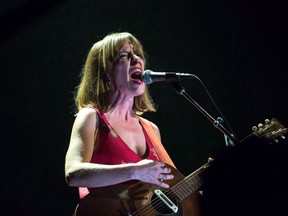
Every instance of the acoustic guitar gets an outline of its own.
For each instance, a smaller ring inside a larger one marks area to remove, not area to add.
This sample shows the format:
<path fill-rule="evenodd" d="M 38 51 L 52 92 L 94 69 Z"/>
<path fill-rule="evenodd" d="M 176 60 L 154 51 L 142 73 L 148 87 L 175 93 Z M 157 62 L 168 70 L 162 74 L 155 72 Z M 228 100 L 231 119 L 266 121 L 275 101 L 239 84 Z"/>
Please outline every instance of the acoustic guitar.
<path fill-rule="evenodd" d="M 145 183 L 138 181 L 133 181 L 100 188 L 95 188 L 85 197 L 81 199 L 75 211 L 75 216 L 159 216 L 196 216 L 201 215 L 201 209 L 198 204 L 199 188 L 203 184 L 202 175 L 211 165 L 211 163 L 207 163 L 186 177 L 174 168 L 167 164 L 165 165 L 171 169 L 175 179 L 169 181 L 170 189 L 164 189 L 152 184 Z M 255 136 L 266 139 L 270 142 L 277 142 L 278 139 L 285 138 L 284 135 L 288 130 L 276 119 L 274 118 L 270 120 L 265 120 L 265 124 L 260 124 L 252 128 L 253 132 L 250 136 Z"/>

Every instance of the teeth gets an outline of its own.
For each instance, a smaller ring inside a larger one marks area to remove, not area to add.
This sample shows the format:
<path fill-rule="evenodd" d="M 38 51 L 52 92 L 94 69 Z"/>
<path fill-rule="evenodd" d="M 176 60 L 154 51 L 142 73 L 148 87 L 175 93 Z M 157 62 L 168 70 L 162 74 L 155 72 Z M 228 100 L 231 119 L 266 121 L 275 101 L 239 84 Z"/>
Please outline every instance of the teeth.
<path fill-rule="evenodd" d="M 140 69 L 136 69 L 136 70 L 132 72 L 131 77 L 133 79 L 138 80 L 142 80 L 141 77 L 141 70 Z"/>
<path fill-rule="evenodd" d="M 137 74 L 137 75 L 141 73 L 141 71 L 142 70 L 138 69 L 133 72 L 133 73 Z"/>

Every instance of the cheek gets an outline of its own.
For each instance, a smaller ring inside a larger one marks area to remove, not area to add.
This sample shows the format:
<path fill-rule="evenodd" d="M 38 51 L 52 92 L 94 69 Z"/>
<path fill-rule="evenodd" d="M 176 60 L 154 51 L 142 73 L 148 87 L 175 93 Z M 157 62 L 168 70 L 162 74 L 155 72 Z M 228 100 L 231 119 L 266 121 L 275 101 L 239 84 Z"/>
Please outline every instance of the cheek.
<path fill-rule="evenodd" d="M 112 73 L 113 75 L 112 76 L 114 80 L 114 84 L 115 83 L 123 81 L 127 81 L 127 75 L 128 77 L 127 71 L 127 67 L 123 67 L 119 65 L 119 66 L 113 68 Z"/>

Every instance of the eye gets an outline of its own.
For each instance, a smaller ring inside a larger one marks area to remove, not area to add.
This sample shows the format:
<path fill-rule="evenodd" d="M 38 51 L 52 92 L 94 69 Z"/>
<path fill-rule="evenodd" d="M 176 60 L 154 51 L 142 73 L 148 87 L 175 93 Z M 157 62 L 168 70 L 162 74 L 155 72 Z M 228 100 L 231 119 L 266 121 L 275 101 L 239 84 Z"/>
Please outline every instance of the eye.
<path fill-rule="evenodd" d="M 135 55 L 140 58 L 143 59 L 142 55 L 140 53 L 136 52 L 132 53 L 132 52 L 125 51 L 127 52 L 123 52 L 119 53 L 118 57 L 117 57 L 115 62 L 118 62 L 122 60 L 122 59 L 126 59 L 128 60 L 133 59 L 133 58 Z"/>
<path fill-rule="evenodd" d="M 121 53 L 118 58 L 119 59 L 124 58 L 128 58 L 129 53 Z"/>
<path fill-rule="evenodd" d="M 131 59 L 133 55 L 131 52 L 121 52 L 116 59 L 115 63 L 116 62 L 117 62 L 121 60 L 126 58 L 127 59 Z"/>

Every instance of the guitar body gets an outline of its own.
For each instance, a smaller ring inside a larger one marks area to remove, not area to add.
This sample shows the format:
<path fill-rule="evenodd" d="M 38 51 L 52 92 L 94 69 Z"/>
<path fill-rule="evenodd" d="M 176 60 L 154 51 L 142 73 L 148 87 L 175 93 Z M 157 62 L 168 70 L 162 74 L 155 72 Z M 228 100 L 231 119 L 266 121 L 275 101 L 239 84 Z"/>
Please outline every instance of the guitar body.
<path fill-rule="evenodd" d="M 138 181 L 133 181 L 133 182 L 118 184 L 116 185 L 93 189 L 87 196 L 80 200 L 80 202 L 76 211 L 76 216 L 126 216 L 130 215 L 149 216 L 175 216 L 200 216 L 199 193 L 192 193 L 183 199 L 179 199 L 172 190 L 161 188 L 152 184 L 145 183 Z M 154 190 L 161 190 L 178 208 L 176 213 L 165 204 L 154 192 Z M 180 182 L 183 181 L 184 177 L 181 173 L 174 168 L 168 165 L 165 166 L 170 167 L 175 178 L 166 182 L 170 185 L 170 188 Z"/>

